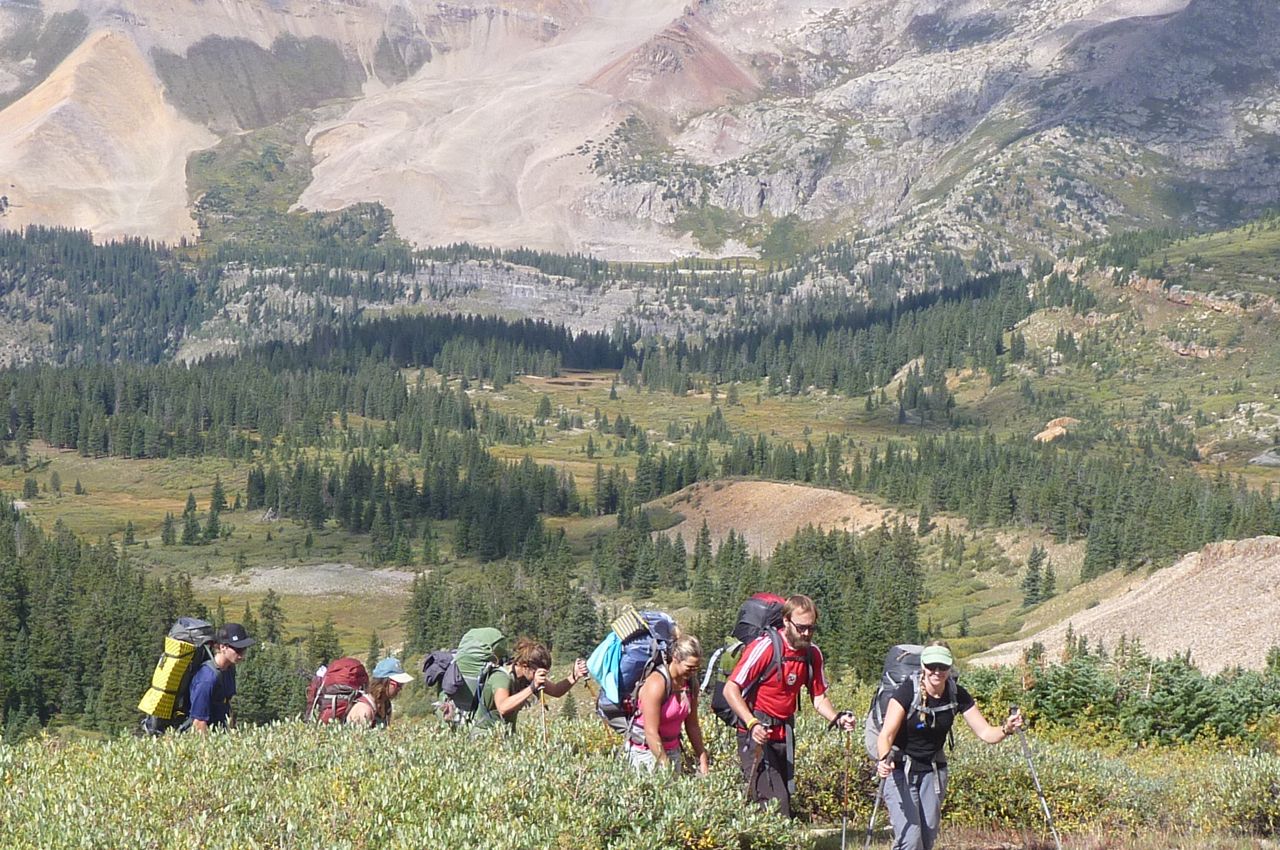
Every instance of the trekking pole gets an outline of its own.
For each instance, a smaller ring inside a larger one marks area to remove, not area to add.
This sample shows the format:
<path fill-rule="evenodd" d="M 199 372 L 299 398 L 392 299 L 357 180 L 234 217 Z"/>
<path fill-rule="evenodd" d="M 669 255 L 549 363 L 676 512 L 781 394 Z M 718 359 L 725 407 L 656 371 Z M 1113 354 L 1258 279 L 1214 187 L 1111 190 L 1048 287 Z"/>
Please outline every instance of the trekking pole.
<path fill-rule="evenodd" d="M 847 836 L 849 800 L 850 767 L 852 759 L 852 736 L 848 735 L 845 740 L 845 750 L 842 803 L 841 844 L 841 850 L 847 850 Z"/>
<path fill-rule="evenodd" d="M 542 743 L 545 748 L 547 742 L 548 708 L 545 692 L 545 689 L 540 688 L 538 692 L 541 706 L 542 734 Z"/>
<path fill-rule="evenodd" d="M 864 850 L 868 850 L 871 845 L 873 835 L 876 816 L 881 802 L 883 798 L 884 786 L 886 778 L 880 778 L 867 830 L 864 846 Z M 896 766 L 897 757 L 900 752 L 900 748 L 894 745 L 891 749 L 890 757 Z"/>
<path fill-rule="evenodd" d="M 842 814 L 841 837 L 841 850 L 847 850 L 848 807 L 850 775 L 850 769 L 852 758 L 852 736 L 845 738 L 844 746 L 845 754 L 843 774 Z M 827 727 L 828 731 L 839 729 L 839 722 L 844 717 L 852 714 L 848 711 L 840 711 L 832 718 Z"/>
<path fill-rule="evenodd" d="M 1029 768 L 1040 803 L 1055 844 L 1056 850 L 1062 850 L 1060 839 L 1053 822 L 1052 817 L 1033 762 L 1031 750 L 1024 730 L 1019 727 L 1018 731 L 1023 752 Z M 1016 715 L 1020 709 L 1014 704 L 1010 709 L 1010 717 Z"/>
<path fill-rule="evenodd" d="M 747 778 L 745 793 L 748 801 L 754 799 L 754 787 L 761 763 L 764 751 L 762 744 L 756 743 L 754 746 L 754 756 L 751 770 Z"/>

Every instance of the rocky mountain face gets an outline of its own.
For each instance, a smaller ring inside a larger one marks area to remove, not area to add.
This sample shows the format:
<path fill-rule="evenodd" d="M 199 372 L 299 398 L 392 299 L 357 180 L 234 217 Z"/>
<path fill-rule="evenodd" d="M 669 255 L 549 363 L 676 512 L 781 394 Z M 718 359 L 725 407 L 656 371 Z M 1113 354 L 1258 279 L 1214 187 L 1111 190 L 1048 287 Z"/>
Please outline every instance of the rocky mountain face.
<path fill-rule="evenodd" d="M 182 162 L 217 139 L 308 113 L 312 176 L 298 207 L 330 211 L 360 201 L 380 201 L 394 212 L 399 232 L 418 244 L 474 243 L 586 252 L 621 259 L 667 259 L 688 253 L 728 255 L 861 238 L 878 257 L 928 266 L 939 252 L 958 253 L 978 269 L 1129 226 L 1221 224 L 1277 202 L 1280 183 L 1280 5 L 1268 0 L 507 0 L 321 2 L 310 0 L 22 0 L 0 6 L 0 183 L 9 201 L 0 224 L 57 223 L 171 240 L 194 232 Z"/>

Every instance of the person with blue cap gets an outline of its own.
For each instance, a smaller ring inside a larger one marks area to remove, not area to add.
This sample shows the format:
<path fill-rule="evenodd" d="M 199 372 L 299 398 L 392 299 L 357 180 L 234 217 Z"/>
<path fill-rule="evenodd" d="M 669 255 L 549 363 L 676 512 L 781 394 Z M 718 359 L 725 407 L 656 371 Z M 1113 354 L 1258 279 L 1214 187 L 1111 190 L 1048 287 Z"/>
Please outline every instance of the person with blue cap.
<path fill-rule="evenodd" d="M 892 850 L 931 850 L 937 837 L 947 777 L 946 743 L 956 716 L 961 716 L 979 739 L 990 744 L 999 743 L 1024 724 L 1021 715 L 1015 712 L 1000 727 L 989 724 L 966 689 L 952 679 L 953 655 L 946 643 L 937 641 L 924 648 L 920 655 L 921 670 L 918 677 L 910 677 L 891 695 L 877 742 L 879 759 L 876 766 L 877 774 L 882 780 L 885 806 L 889 813 L 894 835 Z"/>
<path fill-rule="evenodd" d="M 392 714 L 392 701 L 399 693 L 403 685 L 413 680 L 413 676 L 405 672 L 399 658 L 389 657 L 381 660 L 372 670 L 369 691 L 361 695 L 349 711 L 346 718 L 346 724 L 370 727 L 383 727 L 390 725 Z"/>

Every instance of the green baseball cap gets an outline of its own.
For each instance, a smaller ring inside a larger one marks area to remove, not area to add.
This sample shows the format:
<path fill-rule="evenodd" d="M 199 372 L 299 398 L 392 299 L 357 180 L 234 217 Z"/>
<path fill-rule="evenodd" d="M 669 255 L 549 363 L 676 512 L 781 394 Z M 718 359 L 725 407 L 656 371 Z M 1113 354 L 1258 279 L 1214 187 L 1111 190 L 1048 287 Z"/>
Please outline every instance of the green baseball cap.
<path fill-rule="evenodd" d="M 934 645 L 924 648 L 921 653 L 920 660 L 922 666 L 932 664 L 943 664 L 949 667 L 954 666 L 953 657 L 951 652 L 947 647 Z"/>

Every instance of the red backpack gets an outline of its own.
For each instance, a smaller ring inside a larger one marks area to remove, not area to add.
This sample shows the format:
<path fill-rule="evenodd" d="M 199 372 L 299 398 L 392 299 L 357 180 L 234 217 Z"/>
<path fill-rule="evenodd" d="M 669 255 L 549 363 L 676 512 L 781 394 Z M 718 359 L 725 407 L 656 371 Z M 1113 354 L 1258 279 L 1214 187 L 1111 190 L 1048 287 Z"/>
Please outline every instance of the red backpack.
<path fill-rule="evenodd" d="M 351 708 L 361 696 L 365 694 L 369 685 L 369 675 L 362 661 L 352 657 L 343 657 L 335 660 L 328 665 L 320 667 L 312 679 L 307 692 L 307 706 L 303 719 L 313 722 L 324 723 L 336 721 L 344 721 Z"/>

